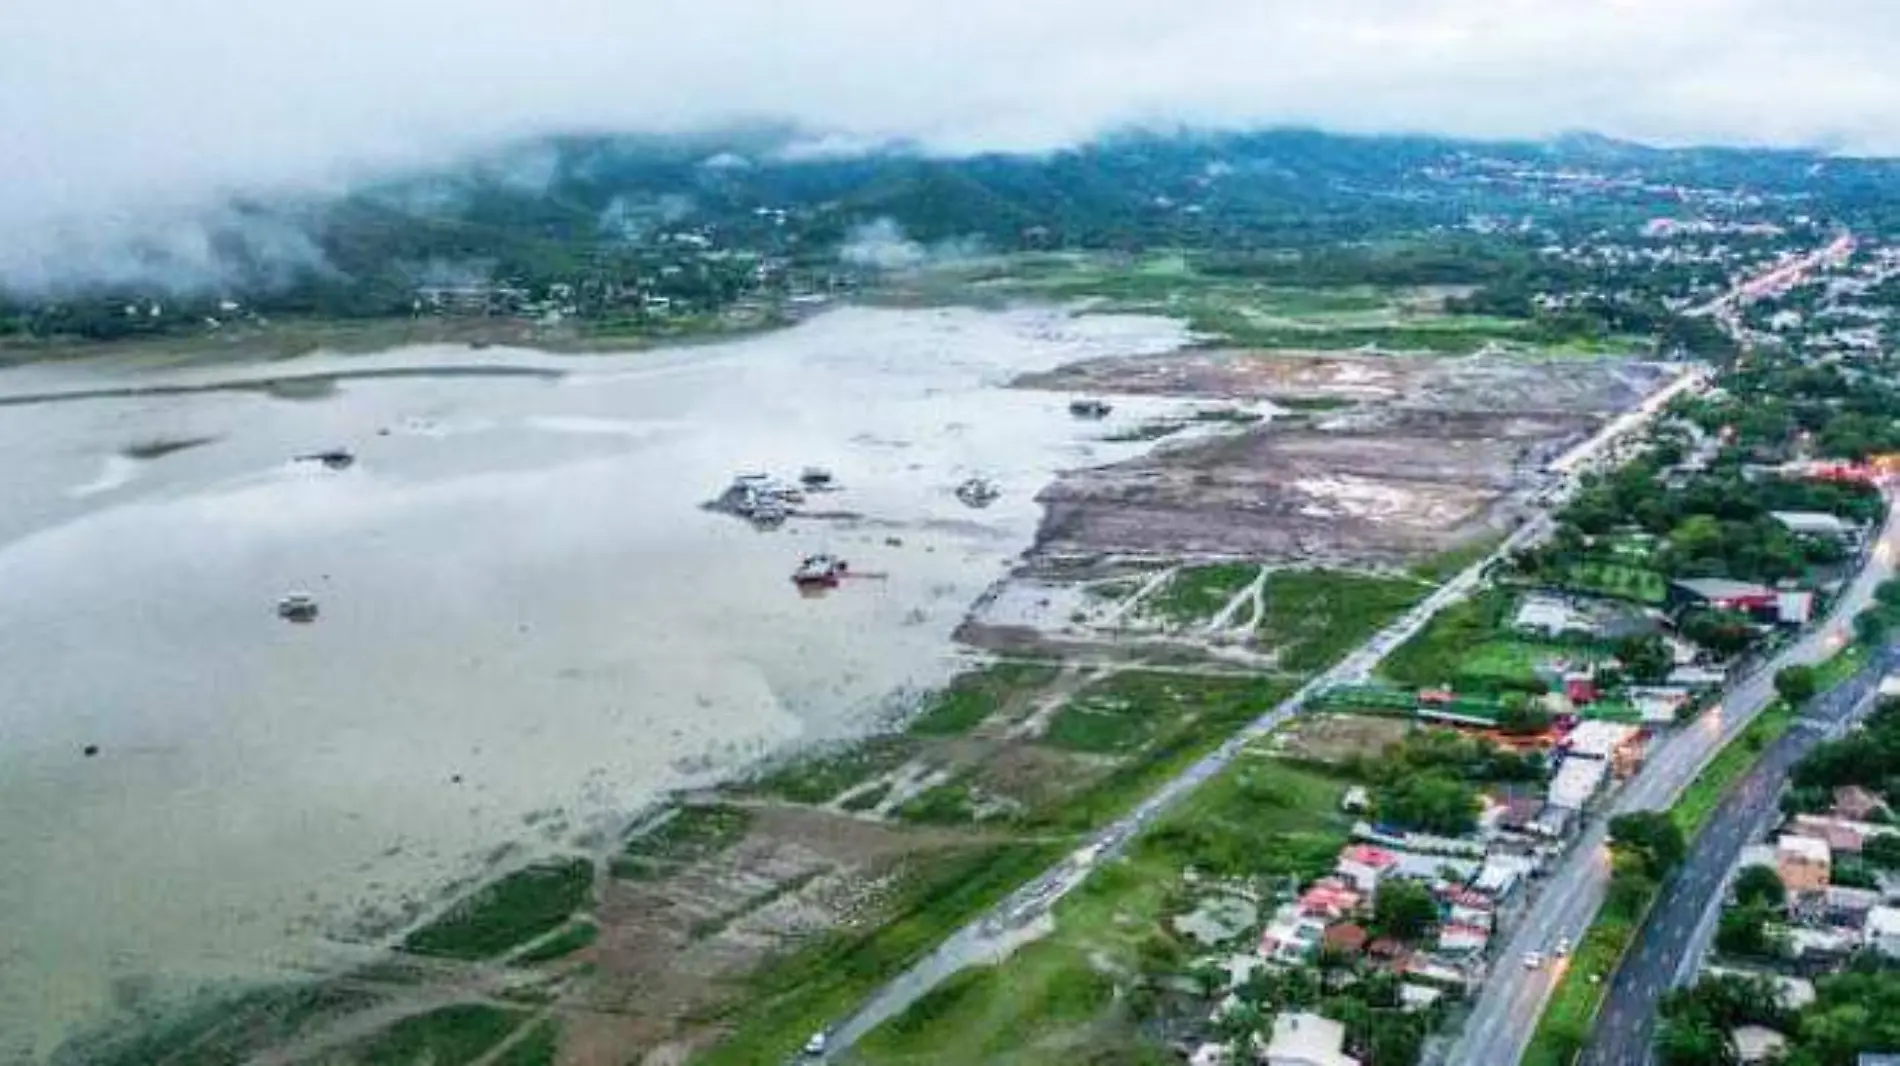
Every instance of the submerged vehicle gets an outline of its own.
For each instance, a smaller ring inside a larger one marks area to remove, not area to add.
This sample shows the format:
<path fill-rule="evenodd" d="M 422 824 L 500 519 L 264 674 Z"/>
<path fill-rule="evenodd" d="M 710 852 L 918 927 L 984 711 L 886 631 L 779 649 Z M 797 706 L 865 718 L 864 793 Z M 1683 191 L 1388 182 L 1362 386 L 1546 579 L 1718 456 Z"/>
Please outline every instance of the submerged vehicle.
<path fill-rule="evenodd" d="M 842 559 L 829 554 L 816 554 L 805 558 L 792 575 L 792 581 L 803 588 L 828 588 L 837 586 L 848 571 L 848 564 Z"/>
<path fill-rule="evenodd" d="M 975 508 L 986 507 L 1000 497 L 1000 491 L 992 481 L 978 477 L 972 477 L 957 486 L 955 493 L 959 500 L 968 506 Z"/>
<path fill-rule="evenodd" d="M 279 616 L 288 621 L 299 623 L 307 623 L 315 620 L 319 612 L 317 603 L 311 595 L 304 593 L 293 593 L 285 596 L 278 601 L 276 609 Z"/>
<path fill-rule="evenodd" d="M 1097 419 L 1106 417 L 1112 410 L 1111 404 L 1101 399 L 1085 398 L 1072 401 L 1069 406 L 1070 413 L 1076 417 Z"/>
<path fill-rule="evenodd" d="M 800 482 L 806 488 L 812 490 L 821 490 L 833 487 L 834 479 L 833 474 L 828 469 L 814 466 L 808 466 L 803 469 L 800 476 Z"/>

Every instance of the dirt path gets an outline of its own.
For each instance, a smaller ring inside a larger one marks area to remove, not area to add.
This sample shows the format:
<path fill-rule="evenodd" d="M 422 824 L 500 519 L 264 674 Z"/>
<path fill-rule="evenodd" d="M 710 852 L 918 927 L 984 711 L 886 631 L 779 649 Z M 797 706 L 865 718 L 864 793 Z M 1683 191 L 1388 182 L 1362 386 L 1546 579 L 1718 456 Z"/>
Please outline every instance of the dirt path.
<path fill-rule="evenodd" d="M 1167 584 L 1178 573 L 1179 567 L 1168 567 L 1158 572 L 1150 578 L 1137 590 L 1106 613 L 1098 624 L 1098 628 L 1112 628 L 1120 625 L 1125 617 L 1139 607 L 1141 603 Z"/>
<path fill-rule="evenodd" d="M 1254 579 L 1235 593 L 1219 612 L 1204 625 L 1203 633 L 1210 636 L 1225 634 L 1247 635 L 1256 631 L 1264 608 L 1264 587 L 1271 569 L 1263 565 Z M 1244 607 L 1251 607 L 1251 614 L 1245 626 L 1232 626 L 1232 619 Z"/>

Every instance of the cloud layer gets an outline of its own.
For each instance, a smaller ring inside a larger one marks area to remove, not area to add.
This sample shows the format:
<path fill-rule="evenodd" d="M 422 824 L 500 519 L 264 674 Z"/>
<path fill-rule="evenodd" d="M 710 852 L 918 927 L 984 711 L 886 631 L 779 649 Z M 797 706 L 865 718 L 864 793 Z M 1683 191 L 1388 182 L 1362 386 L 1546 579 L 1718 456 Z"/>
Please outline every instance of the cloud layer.
<path fill-rule="evenodd" d="M 535 133 L 592 129 L 683 129 L 742 119 L 787 119 L 852 135 L 913 137 L 942 150 L 1048 148 L 1124 124 L 1312 124 L 1348 130 L 1522 136 L 1585 128 L 1642 140 L 1802 144 L 1865 152 L 1900 153 L 1900 5 L 1883 0 L 1371 0 L 1326 5 L 1308 0 L 798 0 L 303 0 L 11 0 L 0 19 L 0 235 L 0 274 L 19 276 L 25 264 L 232 192 L 326 191 L 372 175 Z"/>

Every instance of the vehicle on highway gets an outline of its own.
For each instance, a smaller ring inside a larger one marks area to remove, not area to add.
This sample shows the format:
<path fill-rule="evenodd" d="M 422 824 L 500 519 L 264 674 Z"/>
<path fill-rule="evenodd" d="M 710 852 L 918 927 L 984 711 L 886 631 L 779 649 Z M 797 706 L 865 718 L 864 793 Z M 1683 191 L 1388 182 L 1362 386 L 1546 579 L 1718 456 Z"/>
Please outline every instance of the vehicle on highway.
<path fill-rule="evenodd" d="M 1526 969 L 1531 970 L 1535 970 L 1541 968 L 1544 962 L 1544 957 L 1541 952 L 1532 951 L 1526 952 L 1523 956 L 1523 964 Z"/>
<path fill-rule="evenodd" d="M 827 1051 L 829 1044 L 829 1037 L 828 1032 L 821 1030 L 810 1037 L 806 1042 L 803 1048 L 803 1054 L 808 1058 L 822 1057 Z"/>
<path fill-rule="evenodd" d="M 1571 939 L 1566 936 L 1559 939 L 1553 951 L 1553 956 L 1560 959 L 1567 957 L 1571 949 Z"/>

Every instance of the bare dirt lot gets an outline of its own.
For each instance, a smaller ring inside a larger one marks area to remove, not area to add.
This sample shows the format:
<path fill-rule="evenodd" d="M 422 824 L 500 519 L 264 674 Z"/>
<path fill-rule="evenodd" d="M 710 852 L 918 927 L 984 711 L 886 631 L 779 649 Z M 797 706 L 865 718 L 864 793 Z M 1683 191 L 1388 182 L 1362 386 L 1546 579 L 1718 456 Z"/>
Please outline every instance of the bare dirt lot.
<path fill-rule="evenodd" d="M 1350 403 L 1351 410 L 1286 417 L 1236 435 L 1163 447 L 1139 460 L 1067 473 L 1039 497 L 1048 506 L 1033 561 L 1096 555 L 1207 555 L 1379 565 L 1413 561 L 1507 529 L 1543 464 L 1658 387 L 1668 372 L 1652 364 L 1600 359 L 1558 361 L 1479 357 L 1458 359 L 1301 353 L 1187 352 L 1164 356 L 1092 361 L 1019 381 L 1019 386 L 1103 394 L 1130 393 Z"/>

